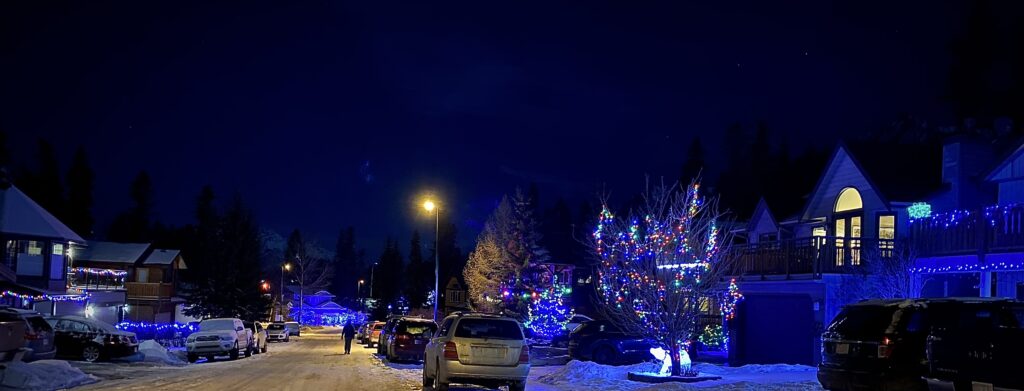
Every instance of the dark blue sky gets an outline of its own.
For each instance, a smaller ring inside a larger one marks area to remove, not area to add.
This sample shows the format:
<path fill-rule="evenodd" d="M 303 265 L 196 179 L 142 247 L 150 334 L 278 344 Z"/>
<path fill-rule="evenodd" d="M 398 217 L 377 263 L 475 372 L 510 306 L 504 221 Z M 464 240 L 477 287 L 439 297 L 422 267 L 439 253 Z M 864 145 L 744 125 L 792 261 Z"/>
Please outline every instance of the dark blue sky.
<path fill-rule="evenodd" d="M 502 194 L 535 181 L 546 204 L 561 196 L 578 202 L 605 188 L 622 195 L 637 191 L 644 174 L 676 176 L 692 136 L 701 135 L 709 149 L 711 164 L 721 164 L 723 130 L 732 122 L 767 121 L 777 143 L 784 139 L 797 150 L 811 144 L 830 146 L 839 137 L 879 129 L 905 111 L 938 121 L 949 121 L 943 98 L 950 59 L 949 43 L 962 27 L 962 2 L 797 2 L 730 1 L 688 5 L 675 2 L 553 3 L 432 2 L 402 3 L 321 1 L 185 5 L 178 2 L 67 3 L 7 2 L 0 6 L 0 129 L 7 131 L 16 160 L 31 160 L 37 136 L 56 142 L 66 168 L 75 146 L 85 145 L 97 174 L 96 211 L 101 227 L 128 205 L 128 182 L 140 170 L 148 170 L 155 180 L 159 220 L 174 224 L 189 223 L 199 187 L 209 182 L 223 199 L 238 191 L 266 226 L 284 233 L 296 226 L 320 237 L 330 247 L 340 226 L 355 225 L 363 246 L 377 254 L 387 234 L 406 240 L 415 225 L 429 231 L 429 219 L 416 213 L 416 196 L 426 189 L 435 189 L 459 223 L 465 244 Z"/>

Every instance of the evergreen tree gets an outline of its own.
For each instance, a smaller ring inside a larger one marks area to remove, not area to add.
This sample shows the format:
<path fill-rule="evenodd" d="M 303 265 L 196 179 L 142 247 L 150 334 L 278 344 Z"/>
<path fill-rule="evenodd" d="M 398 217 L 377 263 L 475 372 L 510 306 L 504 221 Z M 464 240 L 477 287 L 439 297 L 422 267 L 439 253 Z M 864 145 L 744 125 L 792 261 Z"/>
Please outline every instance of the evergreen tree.
<path fill-rule="evenodd" d="M 364 273 L 364 267 L 359 261 L 355 246 L 355 240 L 354 227 L 350 226 L 345 229 L 340 230 L 336 243 L 335 249 L 334 266 L 334 276 L 332 282 L 332 293 L 341 297 L 350 297 L 354 300 L 358 298 L 360 293 L 355 290 L 358 288 L 358 280 L 362 278 Z"/>
<path fill-rule="evenodd" d="M 83 237 L 91 237 L 93 232 L 94 219 L 92 214 L 94 181 L 94 174 L 89 164 L 85 149 L 80 146 L 76 151 L 70 168 L 67 175 L 68 187 L 68 203 L 67 222 L 71 229 Z"/>
<path fill-rule="evenodd" d="M 19 182 L 23 191 L 47 211 L 61 219 L 65 217 L 66 206 L 59 165 L 54 147 L 47 140 L 39 139 L 38 144 L 37 157 L 38 171 L 23 176 Z"/>
<path fill-rule="evenodd" d="M 296 228 L 291 233 L 288 238 L 284 255 L 286 262 L 293 262 L 299 259 L 304 258 L 307 256 L 305 243 L 302 237 L 300 230 Z"/>
<path fill-rule="evenodd" d="M 420 234 L 417 230 L 413 232 L 410 242 L 410 248 L 405 275 L 408 280 L 405 285 L 405 294 L 412 308 L 423 306 L 427 302 L 428 294 L 433 288 L 433 272 L 434 266 L 432 261 L 428 262 L 424 260 L 422 252 L 422 243 Z"/>
<path fill-rule="evenodd" d="M 133 207 L 128 211 L 117 216 L 109 229 L 108 240 L 123 242 L 148 242 L 153 240 L 152 232 L 153 228 L 152 220 L 154 199 L 151 179 L 146 171 L 141 171 L 133 180 L 131 184 L 131 197 L 134 203 Z"/>
<path fill-rule="evenodd" d="M 0 129 L 0 169 L 9 169 L 9 166 L 12 162 L 10 151 L 8 148 L 7 137 L 7 133 Z"/>
<path fill-rule="evenodd" d="M 705 153 L 700 137 L 694 137 L 686 153 L 686 160 L 681 169 L 680 181 L 683 183 L 688 183 L 701 174 L 702 171 L 705 167 Z"/>
<path fill-rule="evenodd" d="M 378 310 L 387 312 L 387 305 L 397 306 L 402 293 L 404 267 L 401 253 L 398 242 L 389 237 L 386 242 L 385 248 L 381 255 L 380 260 L 375 270 L 375 290 L 376 296 L 379 300 Z"/>

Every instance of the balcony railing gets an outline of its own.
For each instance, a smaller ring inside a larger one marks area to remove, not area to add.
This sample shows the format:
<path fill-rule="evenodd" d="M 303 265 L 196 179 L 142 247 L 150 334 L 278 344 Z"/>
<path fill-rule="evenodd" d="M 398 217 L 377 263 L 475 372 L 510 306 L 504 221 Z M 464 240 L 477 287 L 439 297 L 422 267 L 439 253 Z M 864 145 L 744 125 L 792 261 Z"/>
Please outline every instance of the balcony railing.
<path fill-rule="evenodd" d="M 780 276 L 803 275 L 819 276 L 826 273 L 850 273 L 863 270 L 865 265 L 875 258 L 890 258 L 893 254 L 894 244 L 892 240 L 868 238 L 810 237 L 733 246 L 732 251 L 738 252 L 738 261 L 734 275 L 757 276 L 776 275 Z"/>
<path fill-rule="evenodd" d="M 128 272 L 122 270 L 104 269 L 81 267 L 73 267 L 68 274 L 71 287 L 76 289 L 99 290 L 121 290 L 125 289 L 125 280 Z"/>
<path fill-rule="evenodd" d="M 169 283 L 150 283 L 128 282 L 126 285 L 128 298 L 170 298 L 173 294 L 173 285 Z"/>
<path fill-rule="evenodd" d="M 956 211 L 934 215 L 930 217 L 913 221 L 911 225 L 911 237 L 919 256 L 939 256 L 1013 252 L 1024 251 L 1024 203 L 1001 206 L 992 206 L 981 210 L 971 211 Z"/>

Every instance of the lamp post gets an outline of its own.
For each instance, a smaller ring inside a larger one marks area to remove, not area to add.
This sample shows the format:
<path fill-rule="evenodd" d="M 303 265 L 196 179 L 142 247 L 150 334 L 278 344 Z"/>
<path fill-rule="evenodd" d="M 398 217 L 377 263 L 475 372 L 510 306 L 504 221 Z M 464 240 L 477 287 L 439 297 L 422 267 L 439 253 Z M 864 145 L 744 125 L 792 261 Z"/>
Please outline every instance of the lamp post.
<path fill-rule="evenodd" d="M 361 279 L 357 281 L 357 287 L 356 296 L 357 302 L 361 303 L 360 304 L 360 307 L 362 307 L 362 300 L 360 300 L 360 297 L 361 287 L 365 282 L 365 280 Z"/>
<path fill-rule="evenodd" d="M 434 211 L 435 217 L 435 244 L 434 248 L 435 256 L 435 281 L 433 319 L 436 322 L 438 318 L 438 304 L 440 296 L 439 291 L 439 208 L 433 201 L 428 199 L 423 205 L 424 209 L 428 212 Z"/>
<path fill-rule="evenodd" d="M 286 262 L 281 265 L 280 290 L 280 300 L 278 308 L 278 313 L 281 317 L 281 321 L 284 321 L 285 319 L 282 313 L 284 304 L 284 290 L 285 286 L 283 283 L 285 273 L 291 269 L 291 265 Z"/>
<path fill-rule="evenodd" d="M 374 270 L 377 266 L 377 262 L 374 262 L 374 264 L 370 266 L 370 298 L 373 299 L 374 297 Z"/>

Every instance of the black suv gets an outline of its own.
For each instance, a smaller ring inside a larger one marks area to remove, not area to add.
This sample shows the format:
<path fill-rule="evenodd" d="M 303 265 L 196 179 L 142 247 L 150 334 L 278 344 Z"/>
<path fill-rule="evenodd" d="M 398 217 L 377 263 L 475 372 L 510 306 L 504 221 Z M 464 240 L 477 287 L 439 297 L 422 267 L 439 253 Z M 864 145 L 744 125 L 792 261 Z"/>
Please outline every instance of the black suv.
<path fill-rule="evenodd" d="M 1020 376 L 1020 355 L 1024 348 L 1024 303 L 1007 299 L 973 299 L 956 303 L 951 311 L 944 311 L 938 319 L 934 319 L 926 350 L 929 366 L 926 378 L 932 390 L 972 390 L 972 383 L 987 385 L 986 389 L 1011 389 L 1024 390 L 1024 376 Z"/>
<path fill-rule="evenodd" d="M 649 350 L 657 345 L 655 343 L 640 336 L 625 333 L 606 321 L 595 320 L 584 322 L 569 334 L 568 353 L 572 359 L 584 361 L 591 360 L 600 364 L 631 364 L 649 360 L 653 358 Z"/>
<path fill-rule="evenodd" d="M 395 328 L 400 320 L 404 318 L 404 316 L 397 315 L 393 315 L 388 317 L 386 321 L 376 342 L 377 350 L 377 354 L 381 355 L 385 355 L 385 346 L 388 336 L 393 333 Z"/>
<path fill-rule="evenodd" d="M 832 390 L 927 390 L 929 385 L 923 378 L 929 374 L 930 361 L 942 355 L 926 356 L 929 340 L 949 338 L 942 335 L 960 334 L 959 338 L 976 338 L 977 333 L 992 334 L 988 331 L 968 331 L 978 329 L 959 322 L 961 312 L 977 310 L 995 313 L 999 303 L 1011 303 L 1009 299 L 957 298 L 886 300 L 868 300 L 847 306 L 836 316 L 822 336 L 822 361 L 818 368 L 817 378 L 823 387 Z"/>

